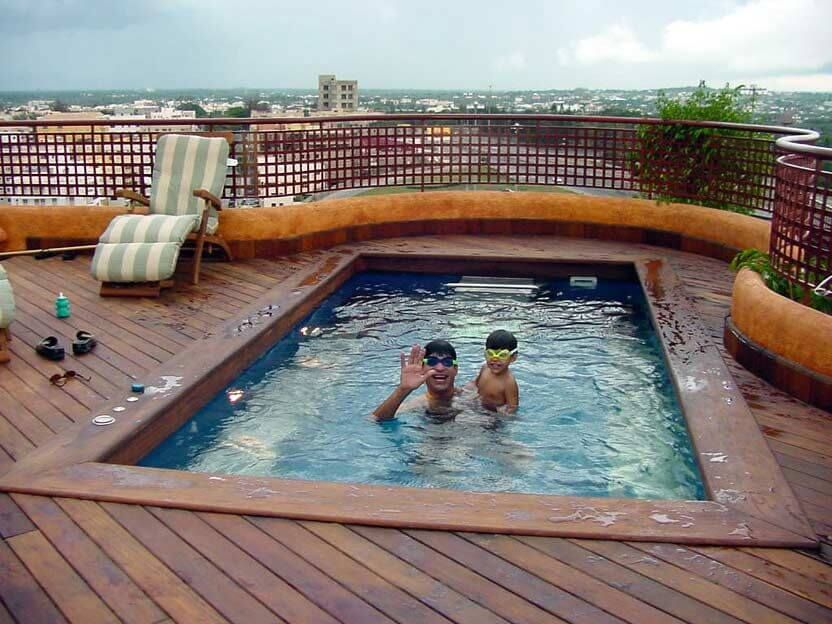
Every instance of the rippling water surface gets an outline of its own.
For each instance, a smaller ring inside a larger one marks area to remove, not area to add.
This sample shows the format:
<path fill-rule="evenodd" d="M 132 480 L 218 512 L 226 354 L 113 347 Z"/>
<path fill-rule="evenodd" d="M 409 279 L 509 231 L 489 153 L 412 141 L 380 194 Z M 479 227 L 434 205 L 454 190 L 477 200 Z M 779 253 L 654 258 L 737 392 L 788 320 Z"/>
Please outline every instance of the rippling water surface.
<path fill-rule="evenodd" d="M 461 277 L 390 273 L 364 273 L 352 279 L 143 461 L 141 465 L 211 472 L 471 490 L 647 498 L 702 499 L 703 489 L 682 417 L 637 283 L 600 280 L 597 289 L 571 289 L 566 279 L 543 283 L 535 295 L 457 293 L 445 285 Z M 458 386 L 474 378 L 482 363 L 485 337 L 496 328 L 512 330 L 519 339 L 519 357 L 512 367 L 520 388 L 520 409 L 506 418 L 483 410 L 471 399 L 453 422 L 430 422 L 419 411 L 400 412 L 397 420 L 378 424 L 367 417 L 398 383 L 400 351 L 439 336 L 453 342 L 459 355 Z"/>

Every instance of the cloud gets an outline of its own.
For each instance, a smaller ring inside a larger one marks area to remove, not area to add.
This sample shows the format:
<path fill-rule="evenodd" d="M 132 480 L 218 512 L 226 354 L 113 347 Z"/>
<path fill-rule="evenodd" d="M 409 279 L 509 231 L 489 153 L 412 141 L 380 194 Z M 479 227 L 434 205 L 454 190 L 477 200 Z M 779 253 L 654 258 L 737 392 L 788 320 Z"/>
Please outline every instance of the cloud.
<path fill-rule="evenodd" d="M 0 0 L 0 32 L 7 32 L 19 35 L 47 31 L 80 30 L 104 30 L 125 28 L 133 24 L 143 22 L 167 11 L 169 6 L 162 0 L 10 0 Z"/>
<path fill-rule="evenodd" d="M 832 3 L 827 0 L 756 0 L 738 8 L 734 12 L 715 19 L 697 22 L 689 21 L 674 21 L 665 27 L 662 38 L 662 49 L 669 58 L 697 63 L 724 63 L 727 68 L 738 71 L 770 72 L 818 69 L 832 60 L 832 49 L 829 45 L 829 38 L 832 33 Z"/>
<path fill-rule="evenodd" d="M 516 51 L 507 55 L 498 57 L 494 62 L 494 68 L 499 71 L 518 71 L 526 69 L 527 66 L 525 56 L 522 52 Z"/>
<path fill-rule="evenodd" d="M 832 61 L 832 48 L 829 44 L 832 20 L 832 3 L 828 0 L 752 0 L 721 16 L 705 20 L 675 20 L 663 27 L 659 46 L 653 50 L 648 49 L 627 26 L 617 24 L 609 26 L 598 34 L 580 40 L 572 46 L 558 50 L 557 57 L 561 65 L 595 65 L 609 62 L 623 64 L 654 62 L 678 67 L 693 66 L 712 66 L 728 72 L 760 75 L 820 71 Z"/>
<path fill-rule="evenodd" d="M 572 48 L 571 54 L 566 53 L 566 58 L 573 57 L 578 63 L 586 65 L 611 61 L 619 63 L 643 63 L 653 60 L 654 56 L 637 38 L 630 28 L 616 23 L 598 34 L 581 40 Z"/>
<path fill-rule="evenodd" d="M 800 74 L 792 75 L 759 77 L 740 81 L 745 84 L 755 84 L 761 87 L 774 91 L 793 91 L 816 92 L 832 92 L 832 73 L 825 74 Z"/>

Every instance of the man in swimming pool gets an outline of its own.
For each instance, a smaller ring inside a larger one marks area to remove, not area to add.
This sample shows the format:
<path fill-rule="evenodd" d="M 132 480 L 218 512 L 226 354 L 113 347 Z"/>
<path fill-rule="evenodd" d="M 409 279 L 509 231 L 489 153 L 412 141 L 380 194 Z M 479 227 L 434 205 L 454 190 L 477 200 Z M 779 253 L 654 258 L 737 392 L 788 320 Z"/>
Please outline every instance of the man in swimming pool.
<path fill-rule="evenodd" d="M 457 411 L 452 407 L 453 399 L 462 392 L 453 385 L 458 371 L 456 351 L 450 343 L 444 340 L 433 340 L 423 347 L 414 344 L 408 355 L 401 353 L 401 366 L 400 383 L 387 399 L 373 412 L 373 417 L 379 421 L 394 419 L 397 412 L 402 406 L 406 409 L 423 405 L 427 414 L 438 417 L 452 418 Z M 411 400 L 405 401 L 410 393 L 424 383 L 427 389 L 426 394 Z"/>

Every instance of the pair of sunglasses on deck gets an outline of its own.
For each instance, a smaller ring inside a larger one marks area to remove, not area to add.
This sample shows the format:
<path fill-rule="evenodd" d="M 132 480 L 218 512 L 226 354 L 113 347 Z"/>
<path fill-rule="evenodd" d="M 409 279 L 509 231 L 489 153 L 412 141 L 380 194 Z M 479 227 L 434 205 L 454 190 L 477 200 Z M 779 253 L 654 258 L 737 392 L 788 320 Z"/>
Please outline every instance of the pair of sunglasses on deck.
<path fill-rule="evenodd" d="M 64 386 L 69 380 L 77 377 L 78 378 L 86 381 L 90 381 L 90 378 L 82 375 L 73 370 L 69 370 L 61 374 L 53 374 L 49 379 L 50 383 L 57 386 Z"/>

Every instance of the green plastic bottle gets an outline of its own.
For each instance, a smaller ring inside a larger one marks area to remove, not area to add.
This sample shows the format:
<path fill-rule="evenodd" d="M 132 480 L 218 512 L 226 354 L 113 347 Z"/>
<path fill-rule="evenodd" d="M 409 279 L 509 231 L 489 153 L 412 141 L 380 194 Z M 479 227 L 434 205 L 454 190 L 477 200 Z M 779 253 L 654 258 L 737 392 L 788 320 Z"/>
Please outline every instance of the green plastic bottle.
<path fill-rule="evenodd" d="M 66 318 L 70 316 L 70 302 L 68 298 L 67 298 L 61 291 L 55 301 L 55 314 L 57 318 Z"/>

